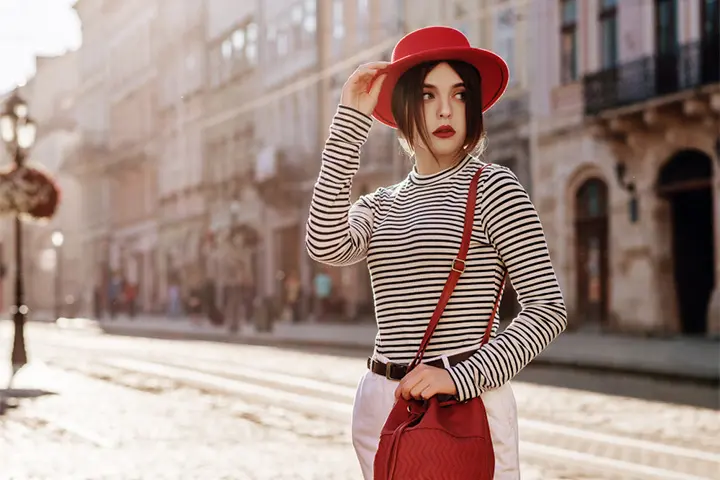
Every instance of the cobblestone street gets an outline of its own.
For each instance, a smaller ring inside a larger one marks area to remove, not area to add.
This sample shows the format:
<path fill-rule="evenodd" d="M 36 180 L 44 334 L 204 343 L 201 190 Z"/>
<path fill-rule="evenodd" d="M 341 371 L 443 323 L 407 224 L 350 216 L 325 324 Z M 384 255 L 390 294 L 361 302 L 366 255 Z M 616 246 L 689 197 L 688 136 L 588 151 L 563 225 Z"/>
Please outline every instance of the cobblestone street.
<path fill-rule="evenodd" d="M 56 393 L 19 401 L 20 405 L 0 417 L 0 479 L 359 479 L 359 471 L 349 438 L 349 417 L 355 384 L 365 366 L 359 355 L 338 356 L 265 347 L 107 336 L 90 329 L 63 329 L 31 323 L 27 333 L 32 365 L 17 376 L 13 389 L 41 389 Z M 516 381 L 514 385 L 521 417 L 523 479 L 688 479 L 713 478 L 720 465 L 720 421 L 712 410 L 610 396 Z M 0 324 L 0 358 L 9 358 L 10 325 Z"/>

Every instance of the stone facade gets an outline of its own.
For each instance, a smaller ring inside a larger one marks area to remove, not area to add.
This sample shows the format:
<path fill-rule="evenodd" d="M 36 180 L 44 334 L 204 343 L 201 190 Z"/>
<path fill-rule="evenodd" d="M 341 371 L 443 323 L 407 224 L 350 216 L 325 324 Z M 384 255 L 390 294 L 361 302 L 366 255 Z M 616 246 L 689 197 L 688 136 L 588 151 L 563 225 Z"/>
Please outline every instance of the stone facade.
<path fill-rule="evenodd" d="M 101 1 L 79 0 L 73 7 L 81 21 L 83 42 L 77 53 L 77 67 L 78 85 L 74 108 L 74 116 L 78 143 L 75 149 L 67 153 L 63 168 L 78 181 L 82 189 L 84 201 L 79 216 L 83 224 L 82 245 L 84 256 L 76 267 L 81 270 L 86 281 L 84 298 L 91 298 L 94 289 L 103 285 L 109 274 L 110 206 L 110 179 L 104 174 L 109 151 L 110 105 L 110 88 L 108 82 L 109 45 L 106 39 L 110 21 L 107 11 L 107 2 Z"/>
<path fill-rule="evenodd" d="M 153 268 L 157 273 L 157 294 L 155 306 L 160 311 L 167 307 L 169 283 L 180 283 L 186 290 L 198 282 L 203 272 L 200 254 L 200 242 L 206 227 L 206 211 L 204 199 L 202 125 L 205 110 L 204 99 L 207 61 L 205 31 L 206 2 L 199 0 L 180 2 L 163 0 L 158 3 L 158 12 L 154 22 L 152 40 L 154 55 L 153 63 L 157 71 L 158 96 L 157 113 L 159 135 L 158 142 L 158 208 L 156 212 L 158 225 L 158 249 Z"/>
<path fill-rule="evenodd" d="M 619 43 L 617 77 L 604 77 L 599 61 L 597 2 L 577 2 L 576 18 L 578 75 L 576 81 L 560 82 L 561 63 L 557 46 L 561 35 L 559 2 L 535 2 L 533 17 L 551 20 L 535 24 L 537 78 L 533 86 L 533 127 L 534 151 L 532 166 L 534 200 L 541 216 L 570 315 L 570 328 L 591 328 L 655 334 L 717 334 L 720 330 L 717 308 L 720 265 L 718 172 L 718 119 L 720 82 L 709 69 L 710 62 L 690 63 L 657 78 L 658 83 L 642 85 L 642 76 L 628 82 L 622 78 L 641 68 L 644 75 L 653 75 L 648 58 L 659 58 L 651 41 L 655 6 L 651 2 L 619 3 L 616 14 L 623 41 Z M 679 52 L 694 51 L 699 29 L 697 12 L 691 8 L 675 19 L 680 27 Z M 696 88 L 689 88 L 693 80 L 680 76 L 677 86 L 672 72 L 696 72 L 713 77 Z M 687 202 L 695 202 L 693 218 L 688 217 Z M 694 239 L 685 237 L 690 230 Z"/>
<path fill-rule="evenodd" d="M 144 310 L 151 310 L 158 297 L 156 264 L 158 228 L 157 222 L 158 196 L 159 119 L 158 114 L 158 77 L 153 46 L 153 31 L 158 12 L 158 2 L 131 1 L 120 3 L 107 2 L 105 15 L 110 36 L 106 40 L 111 61 L 108 65 L 109 109 L 109 155 L 105 171 L 109 179 L 110 201 L 110 226 L 111 230 L 109 263 L 111 270 L 137 289 L 137 306 Z"/>

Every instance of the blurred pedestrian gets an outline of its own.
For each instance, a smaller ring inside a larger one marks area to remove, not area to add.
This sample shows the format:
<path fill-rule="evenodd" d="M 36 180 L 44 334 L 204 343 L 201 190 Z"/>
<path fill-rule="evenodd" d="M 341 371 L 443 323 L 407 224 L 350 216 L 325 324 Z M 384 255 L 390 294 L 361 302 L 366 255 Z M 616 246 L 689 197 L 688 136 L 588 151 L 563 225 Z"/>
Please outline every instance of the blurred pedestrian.
<path fill-rule="evenodd" d="M 168 315 L 174 318 L 178 317 L 182 313 L 181 290 L 180 286 L 175 279 L 168 286 Z"/>
<path fill-rule="evenodd" d="M 123 280 L 118 272 L 114 272 L 108 284 L 108 306 L 109 314 L 111 319 L 115 318 L 120 307 L 121 307 L 123 291 Z"/>
<path fill-rule="evenodd" d="M 517 410 L 509 381 L 566 328 L 566 311 L 538 216 L 527 193 L 510 169 L 480 161 L 486 133 L 482 114 L 498 100 L 509 84 L 506 62 L 490 51 L 471 48 L 461 31 L 444 27 L 428 27 L 408 34 L 395 46 L 392 63 L 376 62 L 360 66 L 345 83 L 322 157 L 322 167 L 314 189 L 307 226 L 307 248 L 313 259 L 332 265 L 350 265 L 366 259 L 371 276 L 379 331 L 367 373 L 360 379 L 352 419 L 352 439 L 365 479 L 386 479 L 394 469 L 396 478 L 416 478 L 419 465 L 430 479 L 432 469 L 445 468 L 444 474 L 459 478 L 492 478 L 502 480 L 519 478 Z M 360 152 L 373 124 L 372 117 L 397 130 L 403 147 L 413 158 L 414 166 L 403 182 L 362 196 L 352 205 L 350 201 L 351 184 L 360 164 Z M 506 271 L 517 290 L 522 311 L 502 333 L 493 327 Z M 453 436 L 424 436 L 424 432 L 456 428 L 489 429 L 492 445 L 487 444 L 488 433 L 476 434 L 470 450 Z M 441 400 L 462 401 L 463 411 L 453 403 L 433 412 L 441 417 L 455 411 L 457 418 L 445 425 L 424 417 L 423 410 Z M 403 422 L 429 422 L 436 430 L 413 430 L 414 437 L 405 437 Z M 446 461 L 462 450 L 474 461 Z M 480 413 L 463 423 L 468 411 Z M 399 437 L 406 446 L 396 449 Z M 424 439 L 432 444 L 417 445 Z"/>
<path fill-rule="evenodd" d="M 300 318 L 301 284 L 299 277 L 296 271 L 292 271 L 285 277 L 285 285 L 286 305 L 290 313 L 291 322 L 295 323 L 299 322 Z"/>
<path fill-rule="evenodd" d="M 330 298 L 332 291 L 332 278 L 324 271 L 320 271 L 315 275 L 314 282 L 314 296 L 315 300 L 314 311 L 314 316 L 316 321 L 323 321 L 328 313 Z"/>
<path fill-rule="evenodd" d="M 96 285 L 93 289 L 92 303 L 93 307 L 93 315 L 95 320 L 100 320 L 102 316 L 102 300 L 103 302 L 102 293 L 102 288 L 100 285 Z"/>
<path fill-rule="evenodd" d="M 243 306 L 242 281 L 245 267 L 243 262 L 238 262 L 238 265 L 232 271 L 227 283 L 224 287 L 223 304 L 224 315 L 227 320 L 230 332 L 236 332 L 239 330 Z"/>
<path fill-rule="evenodd" d="M 136 316 L 137 308 L 137 301 L 138 287 L 135 283 L 127 281 L 124 286 L 123 293 L 124 298 L 127 309 L 127 314 L 131 319 Z"/>

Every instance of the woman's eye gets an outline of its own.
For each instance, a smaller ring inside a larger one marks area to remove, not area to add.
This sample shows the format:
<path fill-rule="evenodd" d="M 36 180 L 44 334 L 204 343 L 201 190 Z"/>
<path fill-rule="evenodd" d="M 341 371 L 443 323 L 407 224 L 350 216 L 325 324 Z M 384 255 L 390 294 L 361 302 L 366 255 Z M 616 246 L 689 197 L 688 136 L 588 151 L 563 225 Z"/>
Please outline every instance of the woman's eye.
<path fill-rule="evenodd" d="M 428 92 L 424 92 L 423 95 L 423 100 L 429 100 L 433 98 L 434 98 L 432 94 L 433 93 Z"/>
<path fill-rule="evenodd" d="M 465 92 L 464 91 L 462 92 L 457 92 L 455 95 L 455 97 L 459 100 L 464 101 L 466 96 Z"/>

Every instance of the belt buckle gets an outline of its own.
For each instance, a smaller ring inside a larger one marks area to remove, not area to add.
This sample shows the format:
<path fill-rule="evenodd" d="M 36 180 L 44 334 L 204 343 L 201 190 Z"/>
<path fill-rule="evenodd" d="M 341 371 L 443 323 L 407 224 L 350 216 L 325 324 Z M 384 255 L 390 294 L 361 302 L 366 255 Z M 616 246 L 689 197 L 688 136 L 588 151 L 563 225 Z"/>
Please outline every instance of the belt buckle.
<path fill-rule="evenodd" d="M 387 362 L 386 365 L 386 367 L 385 378 L 389 380 L 393 380 L 395 379 L 391 378 L 392 368 L 395 364 L 391 362 Z"/>

